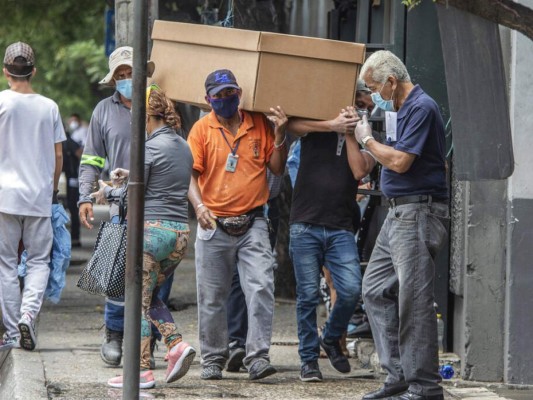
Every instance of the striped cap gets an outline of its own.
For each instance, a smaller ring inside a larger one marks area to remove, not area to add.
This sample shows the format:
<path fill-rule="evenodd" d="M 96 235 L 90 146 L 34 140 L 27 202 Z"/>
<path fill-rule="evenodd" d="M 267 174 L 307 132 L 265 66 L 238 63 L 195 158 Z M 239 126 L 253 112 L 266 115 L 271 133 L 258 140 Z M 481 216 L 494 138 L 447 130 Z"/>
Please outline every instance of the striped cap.
<path fill-rule="evenodd" d="M 31 47 L 27 44 L 19 41 L 8 46 L 5 53 L 4 61 L 4 65 L 14 65 L 16 57 L 20 57 L 24 58 L 26 66 L 33 66 L 35 62 L 35 58 L 34 53 Z"/>

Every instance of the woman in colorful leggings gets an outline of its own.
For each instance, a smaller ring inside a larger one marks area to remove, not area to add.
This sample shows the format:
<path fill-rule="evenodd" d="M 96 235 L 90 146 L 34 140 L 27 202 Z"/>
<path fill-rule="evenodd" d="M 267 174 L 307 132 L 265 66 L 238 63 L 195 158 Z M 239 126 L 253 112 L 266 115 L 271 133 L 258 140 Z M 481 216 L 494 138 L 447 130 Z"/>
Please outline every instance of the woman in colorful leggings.
<path fill-rule="evenodd" d="M 141 334 L 141 366 L 140 387 L 144 389 L 155 387 L 155 381 L 150 365 L 150 339 L 151 335 L 150 322 L 158 328 L 168 349 L 168 365 L 166 376 L 167 383 L 178 380 L 186 374 L 197 352 L 188 344 L 183 341 L 171 314 L 166 306 L 157 296 L 159 288 L 165 280 L 176 268 L 185 254 L 189 238 L 188 213 L 188 190 L 191 177 L 193 159 L 187 142 L 178 135 L 176 131 L 180 125 L 180 121 L 172 103 L 155 84 L 148 89 L 146 127 L 147 137 L 145 147 L 145 200 L 144 223 L 143 267 L 142 323 Z M 115 201 L 125 189 L 124 187 L 114 189 L 102 182 L 100 191 L 110 201 Z M 112 172 L 113 185 L 124 183 L 130 173 L 126 170 L 118 169 Z M 121 388 L 123 383 L 122 375 L 108 380 L 109 386 Z"/>

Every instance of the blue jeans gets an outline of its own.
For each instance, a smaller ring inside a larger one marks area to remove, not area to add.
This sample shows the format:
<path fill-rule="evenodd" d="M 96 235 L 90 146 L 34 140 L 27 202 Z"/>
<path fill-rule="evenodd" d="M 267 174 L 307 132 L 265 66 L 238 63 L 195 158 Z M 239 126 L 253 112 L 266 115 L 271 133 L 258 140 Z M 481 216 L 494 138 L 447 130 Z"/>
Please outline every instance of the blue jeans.
<path fill-rule="evenodd" d="M 104 310 L 104 319 L 106 328 L 111 330 L 123 332 L 124 328 L 124 297 L 119 298 L 106 298 Z M 165 281 L 158 291 L 158 297 L 166 304 L 167 304 L 173 282 L 174 274 L 171 274 Z M 161 337 L 157 329 L 152 324 L 152 331 L 156 336 L 159 340 Z M 119 216 L 117 215 L 111 218 L 111 223 L 119 223 Z"/>
<path fill-rule="evenodd" d="M 434 279 L 435 267 L 434 260 L 439 250 L 445 242 L 447 236 L 446 227 L 448 216 L 448 205 L 440 203 L 413 203 L 390 208 L 376 241 L 363 281 L 363 296 L 377 351 L 381 365 L 388 375 L 386 379 L 387 383 L 407 382 L 411 392 L 421 395 L 437 395 L 442 393 L 442 389 L 438 384 L 441 380 L 438 371 L 437 321 L 434 306 Z"/>
<path fill-rule="evenodd" d="M 347 328 L 348 323 L 354 311 L 361 292 L 361 273 L 358 253 L 353 232 L 303 223 L 293 223 L 290 227 L 290 243 L 289 250 L 294 268 L 297 287 L 297 312 L 300 360 L 304 363 L 318 359 L 320 348 L 317 328 L 316 309 L 320 299 L 319 287 L 321 267 L 325 266 L 330 271 L 337 294 L 337 299 L 324 328 L 323 338 L 328 341 L 339 340 Z"/>

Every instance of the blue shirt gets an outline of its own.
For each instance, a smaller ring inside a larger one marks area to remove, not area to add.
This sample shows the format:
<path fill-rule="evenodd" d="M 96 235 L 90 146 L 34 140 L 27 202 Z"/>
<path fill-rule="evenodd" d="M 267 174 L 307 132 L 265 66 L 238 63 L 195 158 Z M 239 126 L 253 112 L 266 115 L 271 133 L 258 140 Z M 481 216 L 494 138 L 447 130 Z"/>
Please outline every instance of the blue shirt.
<path fill-rule="evenodd" d="M 423 91 L 417 84 L 409 94 L 405 102 L 397 113 L 397 141 L 388 143 L 397 150 L 416 155 L 415 160 L 407 172 L 400 174 L 383 166 L 381 174 L 381 191 L 389 198 L 413 195 L 432 195 L 435 199 L 444 200 L 448 198 L 448 191 L 446 181 L 445 158 L 445 135 L 443 121 L 436 102 Z"/>

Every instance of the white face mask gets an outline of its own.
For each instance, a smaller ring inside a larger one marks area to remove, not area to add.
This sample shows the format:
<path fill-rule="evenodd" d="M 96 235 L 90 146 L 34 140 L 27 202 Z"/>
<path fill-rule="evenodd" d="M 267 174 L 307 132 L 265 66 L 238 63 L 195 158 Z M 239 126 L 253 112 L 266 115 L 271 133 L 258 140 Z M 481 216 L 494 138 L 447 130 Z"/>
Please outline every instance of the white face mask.
<path fill-rule="evenodd" d="M 69 124 L 69 128 L 71 132 L 76 130 L 80 125 L 79 122 L 75 121 L 71 121 Z"/>

